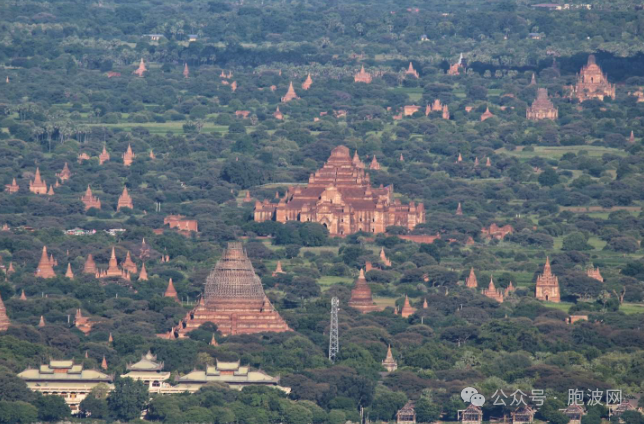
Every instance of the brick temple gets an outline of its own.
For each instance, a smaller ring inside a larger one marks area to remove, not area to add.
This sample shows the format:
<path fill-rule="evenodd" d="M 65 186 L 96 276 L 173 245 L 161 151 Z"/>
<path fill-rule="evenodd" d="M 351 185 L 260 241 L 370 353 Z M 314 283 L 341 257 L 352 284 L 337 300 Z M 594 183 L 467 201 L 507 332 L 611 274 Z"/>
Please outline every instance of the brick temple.
<path fill-rule="evenodd" d="M 351 292 L 351 296 L 348 305 L 364 314 L 370 312 L 379 311 L 382 309 L 373 302 L 371 290 L 365 278 L 364 270 L 360 268 L 360 273 L 358 278 L 355 283 L 355 285 Z"/>
<path fill-rule="evenodd" d="M 321 169 L 310 175 L 308 187 L 290 186 L 285 196 L 276 204 L 266 200 L 262 203 L 256 201 L 254 215 L 255 221 L 260 222 L 274 220 L 284 223 L 289 221 L 316 222 L 326 227 L 332 235 L 342 236 L 361 231 L 383 234 L 388 226 L 401 226 L 411 230 L 418 224 L 425 222 L 425 210 L 423 204 L 411 202 L 407 205 L 402 205 L 399 200 L 394 200 L 392 186 L 376 188 L 371 187 L 369 175 L 365 173 L 364 166 L 359 167 L 352 160 L 348 147 L 338 146 L 332 152 L 328 160 Z"/>
<path fill-rule="evenodd" d="M 560 293 L 558 279 L 552 272 L 549 258 L 547 258 L 544 268 L 543 273 L 537 277 L 535 297 L 539 300 L 549 301 L 556 303 L 560 303 Z"/>
<path fill-rule="evenodd" d="M 265 294 L 260 279 L 257 275 L 241 243 L 237 242 L 230 242 L 224 251 L 222 256 L 206 280 L 204 295 L 197 306 L 187 314 L 183 320 L 169 333 L 168 338 L 185 337 L 187 333 L 207 322 L 211 322 L 217 325 L 219 331 L 224 335 L 250 334 L 264 332 L 280 332 L 291 331 L 288 325 L 274 308 Z"/>
<path fill-rule="evenodd" d="M 82 201 L 84 205 L 85 211 L 89 210 L 91 208 L 101 209 L 101 203 L 99 198 L 94 196 L 89 185 L 88 184 L 87 189 L 85 195 L 81 197 L 81 201 Z"/>
<path fill-rule="evenodd" d="M 6 331 L 10 325 L 10 321 L 6 313 L 6 309 L 2 299 L 0 296 L 0 331 Z"/>
<path fill-rule="evenodd" d="M 550 100 L 546 88 L 538 88 L 537 97 L 530 107 L 526 109 L 526 118 L 529 120 L 536 121 L 545 119 L 556 120 L 558 117 L 558 111 Z"/>
<path fill-rule="evenodd" d="M 372 77 L 370 73 L 366 72 L 363 64 L 360 71 L 354 75 L 354 82 L 359 82 L 368 84 L 372 82 Z"/>
<path fill-rule="evenodd" d="M 47 185 L 45 180 L 41 178 L 40 172 L 38 167 L 35 174 L 34 180 L 29 182 L 29 188 L 30 192 L 37 194 L 47 194 Z"/>
<path fill-rule="evenodd" d="M 615 99 L 615 85 L 609 83 L 607 77 L 596 63 L 595 56 L 590 54 L 587 64 L 581 70 L 578 76 L 576 85 L 572 88 L 571 97 L 578 99 L 581 102 L 592 99 L 597 99 L 603 101 L 606 96 Z"/>
<path fill-rule="evenodd" d="M 133 209 L 133 204 L 132 199 L 128 192 L 127 187 L 124 187 L 122 194 L 119 197 L 117 205 L 117 211 L 118 211 L 122 208 L 128 208 Z"/>

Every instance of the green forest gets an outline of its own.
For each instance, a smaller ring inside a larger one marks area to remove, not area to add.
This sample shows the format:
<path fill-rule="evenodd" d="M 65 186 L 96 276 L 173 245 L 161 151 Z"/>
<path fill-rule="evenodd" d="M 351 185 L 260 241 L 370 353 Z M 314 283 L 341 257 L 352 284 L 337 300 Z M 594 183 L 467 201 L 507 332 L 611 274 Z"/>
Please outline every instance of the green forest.
<path fill-rule="evenodd" d="M 519 390 L 536 412 L 534 422 L 560 424 L 644 423 L 644 250 L 644 9 L 639 2 L 590 0 L 554 8 L 519 0 L 390 1 L 230 0 L 7 0 L 0 3 L 0 190 L 0 329 L 3 308 L 10 324 L 0 335 L 0 424 L 71 421 L 90 423 L 338 424 L 397 421 L 397 412 L 411 400 L 417 423 L 458 422 L 469 404 L 461 398 L 462 389 L 473 386 L 488 399 L 481 409 L 483 422 L 508 422 L 519 405 L 509 402 Z M 396 202 L 424 204 L 425 220 L 412 228 L 395 224 L 378 234 L 361 231 L 339 237 L 317 222 L 254 221 L 256 202 L 277 205 L 325 164 L 335 147 L 345 146 L 362 160 L 373 187 L 392 187 Z M 229 242 L 242 242 L 271 304 L 293 331 L 227 335 L 208 322 L 179 339 L 164 338 L 199 304 L 207 278 Z M 209 383 L 194 393 L 157 394 L 140 381 L 119 377 L 149 351 L 164 365 L 171 387 L 185 374 L 231 360 L 276 377 L 289 392 L 252 384 L 240 390 L 222 383 Z M 18 374 L 53 361 L 66 359 L 114 377 L 113 389 L 99 383 L 73 410 L 68 399 L 31 390 Z M 128 257 L 148 274 L 106 279 L 83 271 L 90 253 L 101 271 L 107 269 L 113 249 L 120 266 Z M 582 74 L 592 55 L 615 94 L 582 100 Z M 369 263 L 365 276 L 379 311 L 363 314 L 348 305 L 356 278 Z M 538 300 L 535 287 L 547 261 L 558 280 L 561 302 Z M 339 298 L 339 350 L 334 362 L 329 359 L 331 298 Z M 545 88 L 557 119 L 528 120 L 539 90 Z M 571 391 L 580 391 L 585 414 L 578 423 L 566 414 Z M 630 409 L 618 415 L 609 405 L 607 390 L 620 390 Z M 198 231 L 181 231 L 166 224 L 169 214 L 198 222 Z M 44 246 L 53 259 L 54 278 L 38 276 Z M 102 206 L 87 209 L 81 198 L 89 187 Z M 398 368 L 387 373 L 382 363 L 390 346 Z M 513 229 L 499 238 L 485 235 L 491 225 Z M 75 319 L 78 310 L 94 324 L 83 333 Z M 30 192 L 38 171 L 48 194 Z M 504 299 L 500 302 L 484 294 L 491 281 Z M 354 81 L 361 68 L 373 78 L 369 84 Z M 405 318 L 400 314 L 407 299 L 416 312 Z M 164 295 L 171 279 L 179 301 Z M 501 390 L 508 398 L 505 405 L 492 401 Z M 291 82 L 297 98 L 283 102 Z M 123 162 L 128 146 L 134 154 L 130 167 Z M 120 205 L 126 187 L 132 207 Z M 473 269 L 477 288 L 465 284 Z M 60 177 L 66 165 L 71 177 Z"/>

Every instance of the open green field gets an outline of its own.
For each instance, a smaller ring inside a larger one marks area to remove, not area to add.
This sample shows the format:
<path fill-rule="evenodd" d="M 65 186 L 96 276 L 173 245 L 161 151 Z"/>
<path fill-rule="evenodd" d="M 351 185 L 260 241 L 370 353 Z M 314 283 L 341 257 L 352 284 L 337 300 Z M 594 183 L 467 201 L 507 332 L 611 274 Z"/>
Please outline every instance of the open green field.
<path fill-rule="evenodd" d="M 179 134 L 183 134 L 183 126 L 186 121 L 172 121 L 174 122 L 158 123 L 130 123 L 108 124 L 88 124 L 88 126 L 95 126 L 116 129 L 129 132 L 134 128 L 140 127 L 145 128 L 152 134 L 163 134 L 168 133 Z M 228 131 L 228 126 L 217 125 L 213 123 L 205 122 L 201 133 L 211 133 L 216 132 L 223 133 Z"/>
<path fill-rule="evenodd" d="M 517 157 L 522 160 L 526 161 L 534 157 L 541 157 L 559 159 L 566 153 L 573 153 L 578 154 L 583 151 L 590 157 L 600 157 L 606 153 L 619 156 L 625 156 L 628 154 L 623 150 L 598 146 L 581 145 L 583 146 L 534 146 L 534 151 L 525 151 L 522 146 L 513 151 L 509 151 L 504 148 L 498 149 L 496 151 L 497 153 Z"/>

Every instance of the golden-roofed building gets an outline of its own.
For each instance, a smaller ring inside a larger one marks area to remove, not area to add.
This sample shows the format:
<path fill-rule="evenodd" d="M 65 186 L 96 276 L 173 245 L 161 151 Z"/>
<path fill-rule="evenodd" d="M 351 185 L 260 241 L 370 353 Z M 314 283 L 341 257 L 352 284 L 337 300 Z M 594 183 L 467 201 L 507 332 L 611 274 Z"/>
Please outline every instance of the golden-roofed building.
<path fill-rule="evenodd" d="M 14 177 L 11 184 L 6 184 L 5 187 L 5 191 L 11 194 L 17 193 L 19 191 L 19 187 L 17 183 L 15 178 Z"/>
<path fill-rule="evenodd" d="M 55 395 L 63 397 L 65 401 L 73 413 L 78 413 L 80 403 L 84 400 L 94 387 L 100 384 L 107 384 L 109 389 L 113 389 L 113 376 L 104 373 L 93 369 L 84 369 L 82 364 L 76 364 L 71 360 L 52 360 L 47 364 L 41 365 L 38 369 L 29 368 L 18 374 L 18 377 L 25 381 L 29 389 L 35 392 L 39 392 L 45 395 Z"/>
<path fill-rule="evenodd" d="M 84 205 L 85 211 L 89 210 L 91 208 L 101 209 L 101 203 L 99 198 L 94 196 L 89 185 L 88 184 L 85 194 L 81 197 L 81 201 L 82 201 Z"/>
<path fill-rule="evenodd" d="M 291 186 L 284 197 L 276 205 L 267 201 L 255 203 L 254 220 L 260 222 L 274 220 L 280 222 L 295 221 L 319 223 L 327 228 L 331 235 L 342 236 L 361 231 L 376 233 L 383 233 L 388 226 L 397 225 L 412 229 L 418 224 L 425 222 L 425 210 L 422 203 L 417 205 L 412 201 L 407 207 L 394 199 L 392 187 L 371 188 L 370 178 L 364 169 L 358 168 L 353 162 L 348 148 L 344 146 L 334 148 L 329 159 L 321 169 L 310 175 L 308 187 Z"/>
<path fill-rule="evenodd" d="M 47 189 L 47 185 L 45 180 L 41 178 L 40 172 L 38 167 L 35 174 L 34 180 L 29 182 L 29 189 L 32 193 L 45 195 L 48 191 Z"/>
<path fill-rule="evenodd" d="M 206 280 L 204 293 L 198 305 L 186 315 L 184 319 L 172 330 L 171 334 L 177 337 L 185 337 L 187 333 L 207 322 L 213 322 L 223 335 L 250 334 L 264 332 L 280 332 L 291 331 L 288 325 L 274 308 L 264 292 L 260 278 L 256 273 L 241 243 L 237 242 L 229 242 L 220 259 Z"/>
<path fill-rule="evenodd" d="M 526 118 L 529 120 L 536 121 L 545 119 L 556 120 L 558 117 L 558 111 L 548 97 L 547 88 L 538 88 L 537 97 L 530 107 L 526 109 Z"/>
<path fill-rule="evenodd" d="M 597 99 L 603 101 L 606 96 L 615 99 L 615 85 L 609 83 L 607 76 L 603 73 L 600 67 L 596 63 L 595 55 L 589 55 L 587 64 L 583 67 L 578 75 L 577 82 L 571 91 L 571 97 L 577 99 L 581 102 L 592 99 Z"/>
<path fill-rule="evenodd" d="M 535 296 L 538 300 L 548 301 L 556 303 L 560 303 L 560 291 L 558 279 L 552 272 L 548 256 L 545 264 L 543 273 L 537 277 Z"/>
<path fill-rule="evenodd" d="M 288 89 L 287 92 L 284 97 L 281 98 L 281 103 L 286 103 L 299 98 L 295 92 L 292 81 L 291 81 Z"/>
<path fill-rule="evenodd" d="M 174 388 L 165 382 L 171 377 L 171 372 L 162 370 L 164 369 L 164 362 L 157 361 L 157 356 L 148 351 L 147 355 L 143 355 L 139 361 L 135 363 L 128 363 L 126 366 L 127 373 L 120 376 L 123 378 L 131 378 L 134 380 L 142 381 L 147 386 L 150 393 L 163 393 L 165 389 L 172 393 Z"/>
<path fill-rule="evenodd" d="M 351 296 L 348 305 L 364 314 L 366 313 L 383 310 L 373 302 L 372 293 L 365 277 L 364 270 L 360 269 L 359 275 L 351 292 Z"/>
<path fill-rule="evenodd" d="M 372 78 L 371 74 L 365 71 L 364 65 L 363 64 L 360 71 L 354 75 L 354 82 L 358 83 L 359 82 L 368 84 L 372 82 Z"/>
<path fill-rule="evenodd" d="M 280 378 L 271 376 L 260 370 L 253 370 L 248 366 L 241 366 L 239 361 L 231 362 L 227 362 L 216 360 L 216 364 L 212 366 L 207 366 L 205 370 L 195 370 L 177 379 L 177 388 L 191 393 L 195 392 L 208 383 L 223 383 L 228 384 L 230 388 L 240 390 L 244 387 L 249 386 L 265 386 L 277 388 L 287 393 L 290 393 L 290 388 L 281 387 L 279 384 Z"/>

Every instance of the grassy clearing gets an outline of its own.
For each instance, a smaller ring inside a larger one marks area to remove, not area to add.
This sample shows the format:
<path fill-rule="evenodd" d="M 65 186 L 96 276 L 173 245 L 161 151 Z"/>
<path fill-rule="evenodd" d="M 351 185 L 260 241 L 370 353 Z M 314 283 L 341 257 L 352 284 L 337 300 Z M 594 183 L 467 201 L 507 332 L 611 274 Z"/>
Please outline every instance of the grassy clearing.
<path fill-rule="evenodd" d="M 350 285 L 353 283 L 353 279 L 349 277 L 322 276 L 318 281 L 318 283 L 323 291 L 327 290 L 332 286 L 336 284 L 345 284 Z"/>
<path fill-rule="evenodd" d="M 106 127 L 107 128 L 120 129 L 124 131 L 131 132 L 133 128 L 141 127 L 147 129 L 152 134 L 164 134 L 169 132 L 175 134 L 183 134 L 183 126 L 186 121 L 173 121 L 175 122 L 157 123 L 130 123 L 108 124 L 88 124 L 88 126 Z M 223 133 L 228 131 L 228 127 L 208 122 L 206 122 L 202 130 L 202 133 L 211 133 L 216 132 Z"/>
<path fill-rule="evenodd" d="M 546 307 L 560 310 L 565 312 L 568 313 L 569 309 L 573 304 L 574 303 L 560 302 L 562 303 L 542 302 L 541 304 Z"/>
<path fill-rule="evenodd" d="M 600 157 L 605 154 L 609 153 L 614 155 L 625 156 L 628 154 L 623 150 L 598 146 L 593 146 L 583 145 L 581 146 L 534 146 L 534 151 L 525 151 L 522 145 L 513 151 L 509 151 L 504 148 L 498 149 L 496 152 L 520 158 L 522 160 L 526 161 L 534 157 L 544 157 L 548 158 L 559 159 L 566 153 L 573 153 L 578 154 L 582 151 L 587 152 L 587 155 L 591 157 Z"/>

